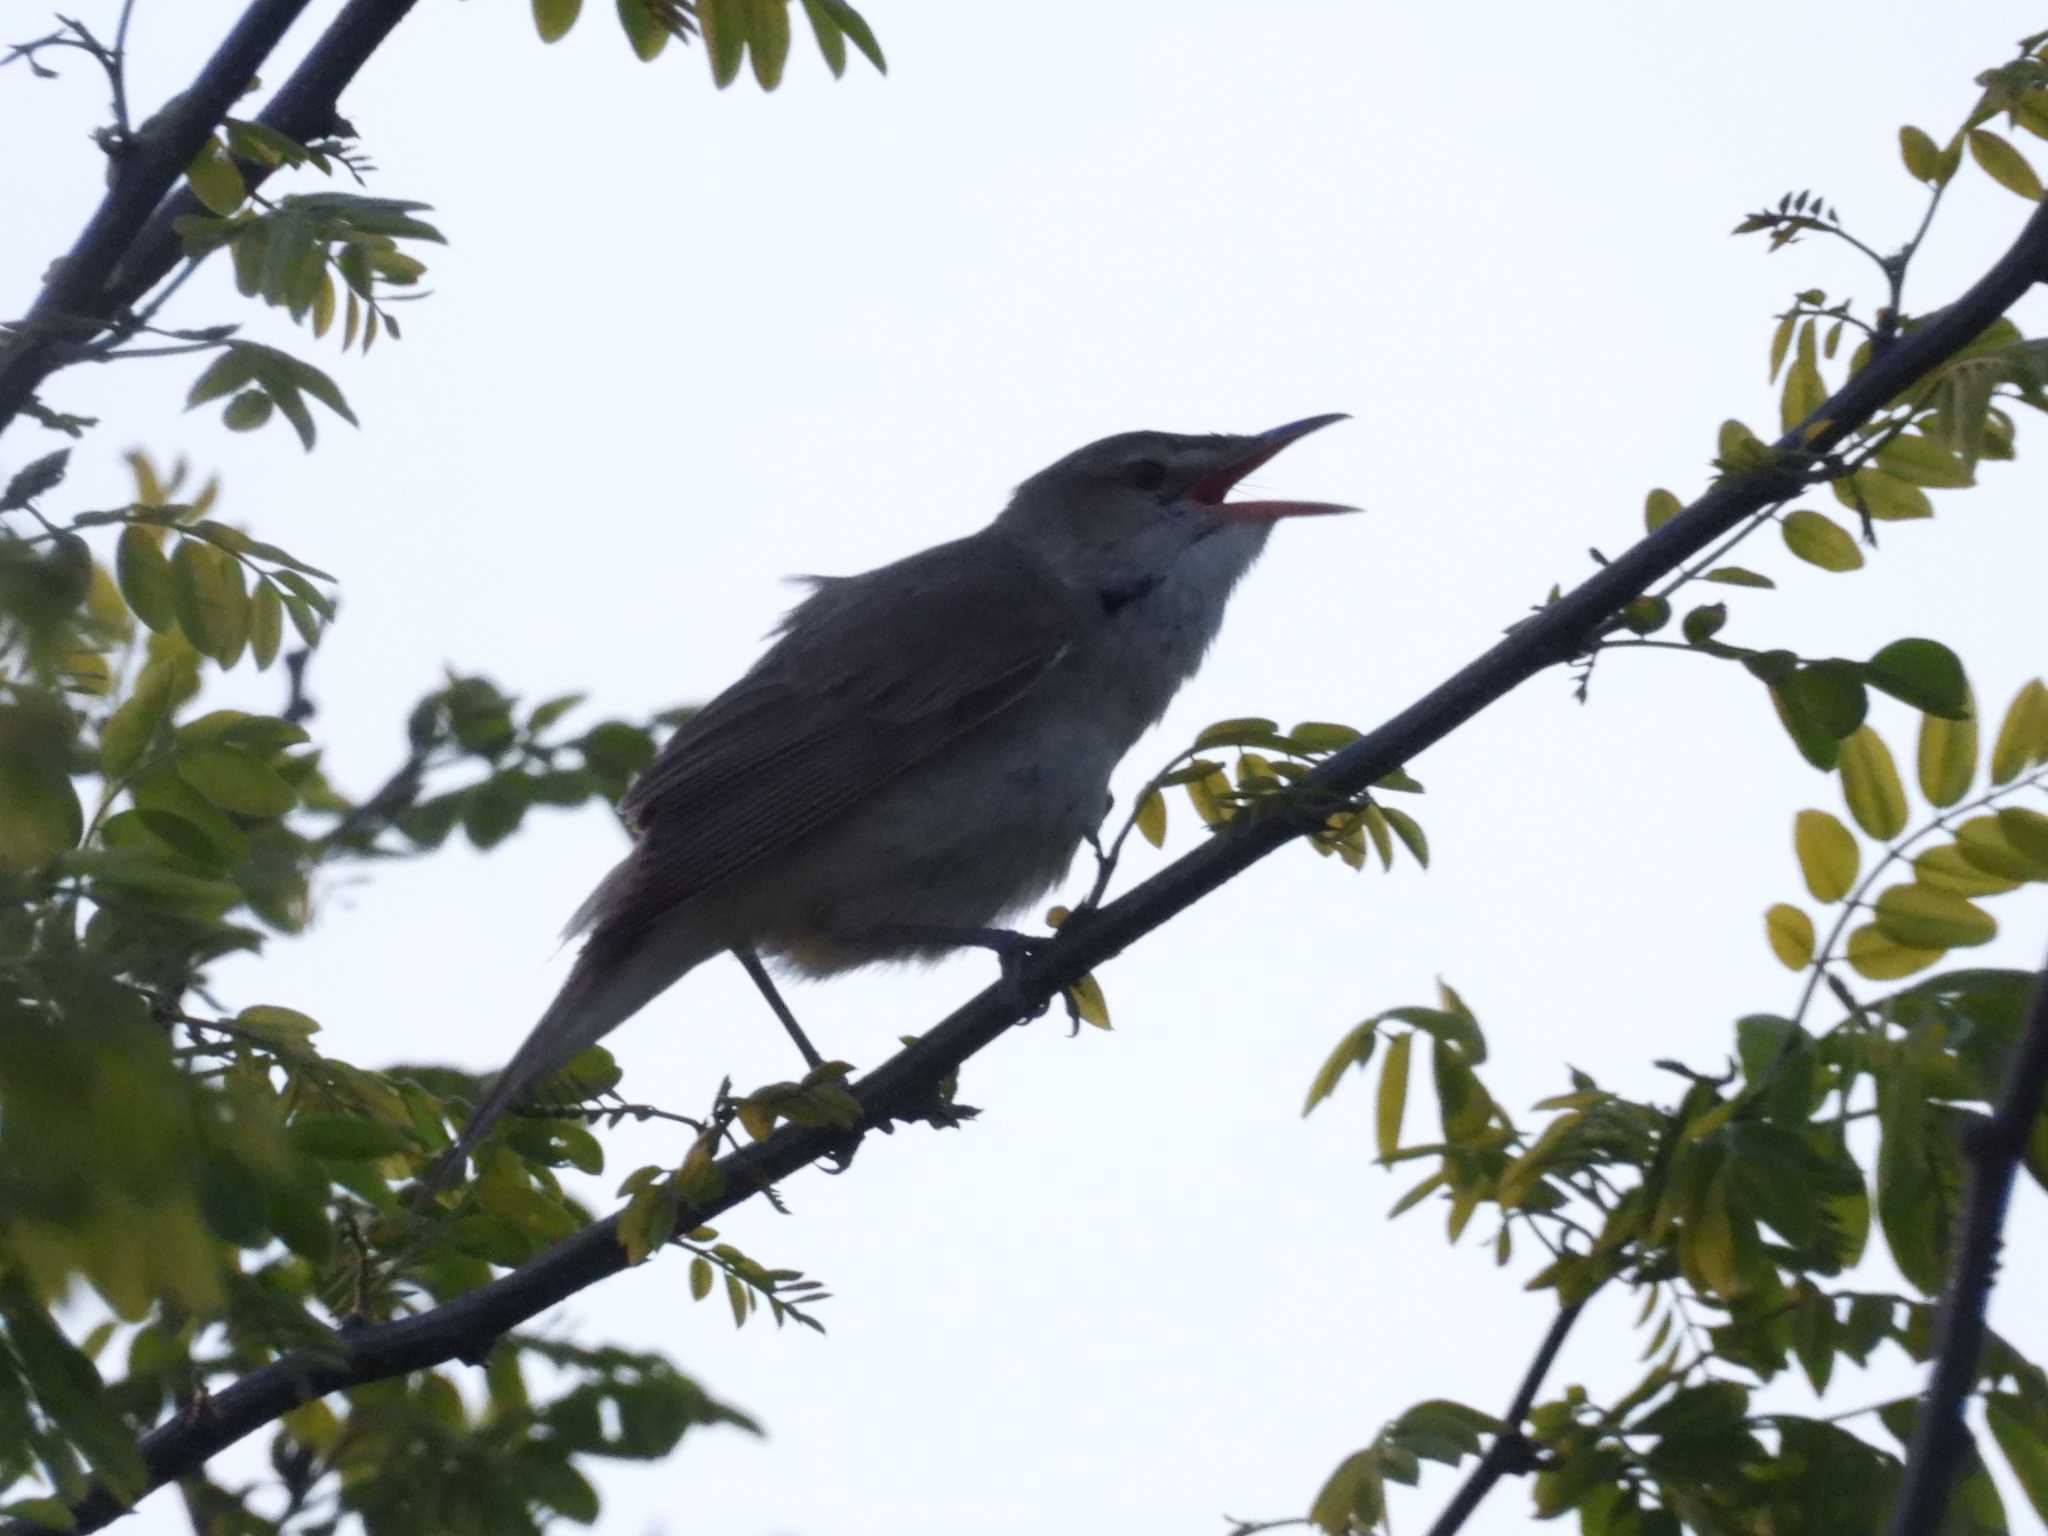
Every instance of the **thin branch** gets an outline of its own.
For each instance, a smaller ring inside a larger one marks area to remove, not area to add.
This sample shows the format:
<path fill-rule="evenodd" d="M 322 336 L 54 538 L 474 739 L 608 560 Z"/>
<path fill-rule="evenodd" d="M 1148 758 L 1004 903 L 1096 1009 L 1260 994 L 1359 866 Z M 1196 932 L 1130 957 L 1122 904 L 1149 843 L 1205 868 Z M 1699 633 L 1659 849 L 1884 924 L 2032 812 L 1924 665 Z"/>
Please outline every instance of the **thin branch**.
<path fill-rule="evenodd" d="M 185 169 L 309 0 L 252 0 L 192 85 L 159 115 L 156 125 L 115 161 L 111 186 L 77 241 L 56 267 L 0 361 L 0 432 L 11 423 L 52 367 L 62 340 L 75 338 L 76 322 L 92 313 L 106 283 Z"/>
<path fill-rule="evenodd" d="M 1502 1426 L 1483 1456 L 1428 1532 L 1428 1536 L 1453 1536 L 1501 1478 L 1510 1472 L 1530 1470 L 1531 1445 L 1519 1429 L 1567 1337 L 1586 1304 L 1583 1299 L 1562 1308 L 1554 1318 L 1509 1407 L 1502 1416 Z"/>
<path fill-rule="evenodd" d="M 1937 1528 L 1970 1446 L 1962 1411 L 1975 1381 L 1986 1330 L 1986 1314 L 2002 1245 L 2001 1232 L 2016 1172 L 2048 1091 L 2048 970 L 2037 979 L 2021 1040 L 2008 1065 L 2003 1093 L 1992 1115 L 1973 1120 L 1963 1139 L 1969 1166 L 1968 1189 L 1954 1263 L 1936 1321 L 1935 1363 L 1909 1450 L 1903 1484 L 1888 1527 L 1888 1536 L 1912 1536 Z"/>
<path fill-rule="evenodd" d="M 505 1331 L 627 1267 L 614 1216 L 586 1228 L 513 1271 L 426 1313 L 342 1332 L 322 1352 L 299 1351 L 252 1372 L 208 1398 L 206 1412 L 176 1416 L 141 1439 L 151 1489 L 176 1478 L 297 1405 L 333 1391 L 460 1360 L 477 1361 Z M 1621 606 L 1779 498 L 1799 479 L 1796 468 L 1768 467 L 1724 480 L 1567 594 L 1524 620 L 1486 652 L 1404 710 L 1320 764 L 1301 782 L 1309 798 L 1361 793 L 1534 676 L 1585 651 Z M 938 1085 L 1023 1018 L 1032 1017 L 1080 979 L 1277 849 L 1323 825 L 1320 815 L 1239 817 L 1200 846 L 1078 924 L 1068 924 L 1005 979 L 976 995 L 851 1087 L 868 1127 L 923 1115 Z M 1778 442 L 1794 462 L 1832 449 L 1905 388 L 1975 338 L 2048 271 L 2048 203 L 2028 220 L 2007 254 L 1959 299 L 1899 340 Z M 680 1231 L 703 1224 L 812 1163 L 844 1154 L 845 1131 L 787 1124 L 766 1139 L 728 1154 L 715 1164 L 720 1192 L 679 1215 Z M 78 1531 L 96 1530 L 124 1512 L 113 1496 L 97 1488 L 73 1506 Z M 41 1527 L 9 1521 L 0 1536 L 36 1536 Z"/>

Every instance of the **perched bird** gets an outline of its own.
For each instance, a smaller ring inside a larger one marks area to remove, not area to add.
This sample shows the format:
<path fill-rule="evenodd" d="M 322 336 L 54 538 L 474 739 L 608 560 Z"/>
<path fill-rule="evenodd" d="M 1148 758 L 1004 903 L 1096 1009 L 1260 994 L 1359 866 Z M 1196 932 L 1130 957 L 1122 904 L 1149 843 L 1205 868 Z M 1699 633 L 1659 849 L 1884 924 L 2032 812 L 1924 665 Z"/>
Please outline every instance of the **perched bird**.
<path fill-rule="evenodd" d="M 535 1080 L 604 1036 L 698 964 L 731 949 L 759 975 L 757 952 L 812 976 L 991 940 L 990 923 L 1050 890 L 1106 813 L 1111 771 L 1194 672 L 1219 630 L 1226 601 L 1281 517 L 1355 510 L 1323 502 L 1225 500 L 1240 480 L 1298 438 L 1344 417 L 1324 414 L 1251 436 L 1124 433 L 1087 445 L 1026 480 L 987 528 L 852 578 L 817 578 L 753 669 L 682 724 L 620 804 L 636 842 L 578 910 L 569 930 L 588 934 L 566 983 L 465 1126 L 440 1172 L 452 1168 Z"/>

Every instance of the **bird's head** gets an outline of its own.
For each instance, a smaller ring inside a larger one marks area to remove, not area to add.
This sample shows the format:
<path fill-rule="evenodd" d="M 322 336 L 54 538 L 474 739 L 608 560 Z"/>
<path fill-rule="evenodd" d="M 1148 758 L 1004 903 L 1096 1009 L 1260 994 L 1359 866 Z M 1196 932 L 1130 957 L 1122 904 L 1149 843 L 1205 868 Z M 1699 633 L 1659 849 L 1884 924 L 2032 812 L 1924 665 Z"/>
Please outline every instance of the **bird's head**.
<path fill-rule="evenodd" d="M 1346 417 L 1338 412 L 1309 418 L 1253 435 L 1184 435 L 1142 430 L 1104 438 L 1071 453 L 1022 483 L 997 521 L 997 529 L 1038 553 L 1071 579 L 1088 579 L 1101 572 L 1165 573 L 1182 554 L 1218 534 L 1231 533 L 1229 544 L 1242 547 L 1243 565 L 1255 557 L 1273 523 L 1284 517 L 1344 513 L 1357 509 L 1329 502 L 1226 499 L 1242 480 L 1299 438 Z"/>

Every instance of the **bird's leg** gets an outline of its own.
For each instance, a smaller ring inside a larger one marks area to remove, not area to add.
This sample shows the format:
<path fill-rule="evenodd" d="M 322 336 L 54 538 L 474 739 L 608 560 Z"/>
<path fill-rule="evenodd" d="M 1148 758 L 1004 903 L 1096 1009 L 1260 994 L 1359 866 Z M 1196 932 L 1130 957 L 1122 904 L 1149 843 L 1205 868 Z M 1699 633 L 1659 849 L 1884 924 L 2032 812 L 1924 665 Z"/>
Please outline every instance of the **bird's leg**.
<path fill-rule="evenodd" d="M 755 950 L 748 946 L 733 946 L 734 954 L 804 1058 L 809 1068 L 815 1070 L 823 1065 L 823 1058 L 810 1041 L 777 989 Z"/>

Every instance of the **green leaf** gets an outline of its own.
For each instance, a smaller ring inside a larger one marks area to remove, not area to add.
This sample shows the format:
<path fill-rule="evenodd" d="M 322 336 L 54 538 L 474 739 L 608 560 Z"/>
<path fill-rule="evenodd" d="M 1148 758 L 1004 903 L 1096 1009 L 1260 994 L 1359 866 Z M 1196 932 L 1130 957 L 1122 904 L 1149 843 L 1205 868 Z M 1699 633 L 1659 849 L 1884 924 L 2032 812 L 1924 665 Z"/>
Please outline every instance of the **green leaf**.
<path fill-rule="evenodd" d="M 1830 481 L 1831 490 L 1842 504 L 1874 520 L 1891 521 L 1929 518 L 1934 514 L 1931 502 L 1919 487 L 1884 471 L 1866 468 L 1852 475 Z"/>
<path fill-rule="evenodd" d="M 787 0 L 746 0 L 748 43 L 748 50 L 756 80 L 762 91 L 773 91 L 780 82 L 790 47 L 791 35 Z"/>
<path fill-rule="evenodd" d="M 1986 1395 L 1985 1408 L 1987 1423 L 2014 1476 L 2040 1518 L 2048 1521 L 2048 1411 L 2038 1398 L 1996 1392 Z"/>
<path fill-rule="evenodd" d="M 120 779 L 135 767 L 176 704 L 178 672 L 174 665 L 158 662 L 147 665 L 138 676 L 132 694 L 111 715 L 101 729 L 100 747 L 102 771 L 111 779 Z"/>
<path fill-rule="evenodd" d="M 7 1337 L 42 1410 L 83 1454 L 93 1470 L 122 1504 L 131 1506 L 148 1487 L 148 1474 L 134 1435 L 110 1399 L 94 1363 L 67 1340 L 40 1308 L 24 1300 L 14 1300 L 6 1306 Z"/>
<path fill-rule="evenodd" d="M 886 61 L 878 41 L 863 16 L 846 0 L 819 0 L 823 7 L 845 35 L 868 60 L 879 73 L 887 74 Z"/>
<path fill-rule="evenodd" d="M 2022 881 L 1984 872 L 1969 862 L 1957 844 L 1946 844 L 1925 850 L 1913 859 L 1914 877 L 1919 883 L 1964 896 L 1975 896 L 2001 894 L 2017 888 Z"/>
<path fill-rule="evenodd" d="M 272 397 L 256 387 L 241 391 L 233 397 L 223 412 L 223 422 L 230 431 L 245 432 L 259 429 L 269 421 L 274 409 Z"/>
<path fill-rule="evenodd" d="M 1769 589 L 1775 586 L 1774 581 L 1768 577 L 1742 567 L 1732 566 L 1719 566 L 1702 574 L 1701 579 L 1734 586 Z"/>
<path fill-rule="evenodd" d="M 1163 846 L 1167 828 L 1167 808 L 1162 794 L 1155 788 L 1147 791 L 1137 808 L 1134 819 L 1138 831 L 1155 849 Z"/>
<path fill-rule="evenodd" d="M 2048 867 L 2048 816 L 2030 808 L 2014 806 L 1999 809 L 1996 814 L 1999 828 L 2008 844 L 2024 858 L 2037 866 Z"/>
<path fill-rule="evenodd" d="M 123 597 L 142 622 L 157 633 L 167 633 L 176 625 L 175 586 L 170 562 L 163 552 L 161 531 L 132 523 L 122 531 L 116 550 L 116 574 Z"/>
<path fill-rule="evenodd" d="M 1929 437 L 1916 431 L 1895 436 L 1880 446 L 1875 455 L 1876 464 L 1892 476 L 1911 485 L 1938 488 L 1962 488 L 1974 484 L 1974 472 L 1970 463 Z"/>
<path fill-rule="evenodd" d="M 1974 699 L 1965 683 L 1962 700 L 1965 713 L 1953 720 L 1929 713 L 1923 716 L 1919 734 L 1917 758 L 1918 778 L 1924 797 L 1935 807 L 1944 808 L 1960 801 L 1973 783 L 1978 744 Z"/>
<path fill-rule="evenodd" d="M 1802 666 L 1779 687 L 1801 712 L 1837 741 L 1848 736 L 1861 726 L 1868 711 L 1868 696 L 1862 678 L 1862 669 L 1853 663 L 1825 659 Z"/>
<path fill-rule="evenodd" d="M 1835 816 L 1822 810 L 1800 810 L 1795 819 L 1795 851 L 1808 889 L 1815 899 L 1827 904 L 1842 900 L 1854 886 L 1860 870 L 1860 847 L 1852 833 Z"/>
<path fill-rule="evenodd" d="M 26 693 L 19 704 L 0 707 L 0 870 L 25 871 L 40 868 L 61 853 L 76 847 L 84 829 L 83 811 L 70 777 L 69 750 L 73 727 L 65 710 L 41 697 Z"/>
<path fill-rule="evenodd" d="M 415 1149 L 416 1144 L 411 1135 L 390 1123 L 376 1118 L 324 1115 L 303 1115 L 294 1120 L 286 1132 L 293 1148 L 304 1156 L 342 1160 L 368 1160 Z"/>
<path fill-rule="evenodd" d="M 1376 1021 L 1369 1020 L 1356 1026 L 1341 1039 L 1314 1077 L 1303 1109 L 1304 1117 L 1333 1093 L 1345 1070 L 1354 1065 L 1362 1069 L 1370 1060 L 1378 1040 Z"/>
<path fill-rule="evenodd" d="M 1814 959 L 1816 939 L 1814 926 L 1809 916 L 1800 908 L 1784 903 L 1776 903 L 1765 912 L 1767 941 L 1774 954 L 1787 968 L 1796 972 L 1804 970 Z"/>
<path fill-rule="evenodd" d="M 653 61 L 667 45 L 671 36 L 669 29 L 654 14 L 646 0 L 617 0 L 618 17 L 622 28 L 636 56 L 644 62 Z"/>
<path fill-rule="evenodd" d="M 532 10 L 537 32 L 544 43 L 554 43 L 569 31 L 580 15 L 582 0 L 533 0 Z"/>
<path fill-rule="evenodd" d="M 699 0 L 697 16 L 715 86 L 722 90 L 729 86 L 737 76 L 744 54 L 748 0 Z"/>
<path fill-rule="evenodd" d="M 268 669 L 278 653 L 282 642 L 283 601 L 274 584 L 266 579 L 259 579 L 255 584 L 248 645 L 259 669 Z"/>
<path fill-rule="evenodd" d="M 2007 140 L 1989 129 L 1975 128 L 1968 131 L 1967 142 L 1971 156 L 1992 179 L 2009 190 L 2029 200 L 2040 201 L 2043 194 L 2042 184 L 2023 154 Z"/>
<path fill-rule="evenodd" d="M 1414 1035 L 1404 1032 L 1393 1036 L 1390 1040 L 1376 1097 L 1375 1128 L 1376 1148 L 1381 1164 L 1391 1163 L 1400 1149 L 1400 1140 L 1406 1100 Z"/>
<path fill-rule="evenodd" d="M 238 561 L 202 540 L 186 538 L 180 540 L 171 562 L 174 579 L 174 603 L 181 628 L 196 650 L 219 661 L 224 667 L 231 666 L 246 645 L 251 613 Z"/>
<path fill-rule="evenodd" d="M 1871 685 L 1931 716 L 1958 721 L 1968 720 L 1972 710 L 1970 692 L 1962 664 L 1950 648 L 1930 639 L 1908 638 L 1889 643 L 1872 656 L 1863 669 L 1863 677 Z"/>
<path fill-rule="evenodd" d="M 1918 128 L 1908 125 L 1899 130 L 1901 155 L 1909 174 L 1917 180 L 1938 185 L 1947 179 L 1940 173 L 1941 153 L 1929 136 Z"/>
<path fill-rule="evenodd" d="M 298 795 L 276 770 L 252 754 L 234 746 L 220 745 L 180 751 L 174 761 L 180 778 L 213 805 L 230 812 L 259 818 L 279 816 L 295 807 Z"/>
<path fill-rule="evenodd" d="M 1697 606 L 1685 615 L 1681 627 L 1683 635 L 1688 643 L 1697 646 L 1709 641 L 1724 627 L 1727 617 L 1727 609 L 1725 603 Z"/>
<path fill-rule="evenodd" d="M 1956 828 L 1956 847 L 1962 858 L 1972 867 L 2005 880 L 2020 882 L 2048 880 L 2048 866 L 2028 856 L 2010 842 L 2002 822 L 1995 814 L 1970 818 Z"/>
<path fill-rule="evenodd" d="M 1783 520 L 1781 530 L 1786 546 L 1799 558 L 1828 571 L 1844 572 L 1860 568 L 1864 563 L 1864 557 L 1854 538 L 1845 530 L 1824 515 L 1807 509 L 1800 509 L 1787 514 Z"/>
<path fill-rule="evenodd" d="M 847 61 L 847 53 L 844 34 L 820 0 L 802 0 L 805 12 L 814 34 L 816 44 L 835 78 L 843 77 Z"/>
<path fill-rule="evenodd" d="M 1677 496 L 1664 488 L 1657 488 L 1648 493 L 1645 500 L 1644 517 L 1646 532 L 1654 532 L 1682 511 L 1683 507 Z"/>
<path fill-rule="evenodd" d="M 2048 758 L 2048 687 L 2038 677 L 2025 683 L 2015 696 L 2002 720 L 1990 757 L 1990 776 L 1993 786 L 2008 783 L 2032 763 Z"/>
<path fill-rule="evenodd" d="M 1883 892 L 1874 904 L 1877 927 L 1901 947 L 1934 950 L 1985 944 L 1997 935 L 1996 921 L 1986 912 L 1962 896 L 1918 883 L 1896 885 Z"/>
<path fill-rule="evenodd" d="M 1907 816 L 1907 805 L 1901 783 L 1889 749 L 1875 731 L 1864 725 L 1841 742 L 1839 768 L 1845 801 L 1853 819 L 1866 834 L 1880 841 L 1888 841 L 1903 831 Z"/>
<path fill-rule="evenodd" d="M 1420 825 L 1406 813 L 1394 807 L 1381 807 L 1381 812 L 1396 835 L 1420 865 L 1426 869 L 1429 862 L 1429 852 L 1426 837 Z"/>
<path fill-rule="evenodd" d="M 1837 738 L 1805 705 L 1800 697 L 1774 685 L 1768 692 L 1781 722 L 1801 754 L 1813 766 L 1824 771 L 1835 768 L 1840 756 L 1841 746 Z M 1746 658 L 1746 665 L 1760 658 Z"/>
<path fill-rule="evenodd" d="M 246 199 L 247 193 L 242 175 L 218 137 L 212 137 L 186 168 L 186 178 L 198 200 L 213 213 L 224 217 L 234 213 Z"/>

